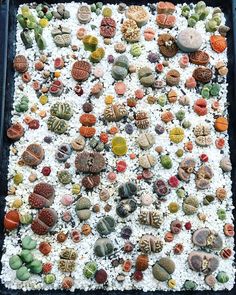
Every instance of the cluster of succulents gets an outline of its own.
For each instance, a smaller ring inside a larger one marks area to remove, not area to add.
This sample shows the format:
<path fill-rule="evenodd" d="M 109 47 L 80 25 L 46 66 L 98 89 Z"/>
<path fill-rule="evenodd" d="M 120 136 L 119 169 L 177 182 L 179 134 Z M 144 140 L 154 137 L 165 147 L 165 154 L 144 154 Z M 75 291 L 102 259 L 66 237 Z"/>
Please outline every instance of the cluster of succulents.
<path fill-rule="evenodd" d="M 194 27 L 199 20 L 205 20 L 209 13 L 209 9 L 204 1 L 198 1 L 194 8 L 194 12 L 192 13 L 191 14 L 191 9 L 189 5 L 187 5 L 187 4 L 182 7 L 182 15 L 186 17 L 188 20 L 188 24 L 190 27 Z"/>
<path fill-rule="evenodd" d="M 81 281 L 95 284 L 88 288 L 96 288 L 98 283 L 104 288 L 111 288 L 115 278 L 124 289 L 123 282 L 131 281 L 132 287 L 142 288 L 141 281 L 148 276 L 162 288 L 193 291 L 199 288 L 198 282 L 186 278 L 181 287 L 177 282 L 179 266 L 177 254 L 185 264 L 184 273 L 198 272 L 210 288 L 230 282 L 230 275 L 221 267 L 220 259 L 232 259 L 233 251 L 223 238 L 223 233 L 228 240 L 234 236 L 234 229 L 228 218 L 228 199 L 227 178 L 217 185 L 216 178 L 218 172 L 227 176 L 232 170 L 232 165 L 227 155 L 226 132 L 230 123 L 222 110 L 223 92 L 228 71 L 225 55 L 219 55 L 227 49 L 226 35 L 229 28 L 225 26 L 222 11 L 218 7 L 211 11 L 203 1 L 191 5 L 181 4 L 181 15 L 175 5 L 167 1 L 160 1 L 155 5 L 144 6 L 119 4 L 115 13 L 112 6 L 105 6 L 100 2 L 90 4 L 75 4 L 77 21 L 80 26 L 74 39 L 70 5 L 65 4 L 51 5 L 45 4 L 22 6 L 17 19 L 23 29 L 20 42 L 27 48 L 27 54 L 15 56 L 13 66 L 23 84 L 18 86 L 13 121 L 7 132 L 8 138 L 14 142 L 22 140 L 11 147 L 11 157 L 18 158 L 17 150 L 26 137 L 27 145 L 23 147 L 14 173 L 10 172 L 9 195 L 14 195 L 9 202 L 9 208 L 4 217 L 4 228 L 14 236 L 17 228 L 21 227 L 42 241 L 36 253 L 36 243 L 29 235 L 22 239 L 22 252 L 9 258 L 10 269 L 16 270 L 16 278 L 22 281 L 30 279 L 31 274 L 43 274 L 41 284 L 54 284 L 50 287 L 74 290 Z M 161 29 L 176 28 L 180 17 L 185 28 L 178 29 L 175 37 L 165 30 L 157 35 L 151 24 L 151 14 L 156 14 L 155 24 Z M 205 221 L 214 217 L 219 229 L 219 233 L 205 226 Z M 43 28 L 54 42 L 49 42 L 50 46 L 45 52 L 46 43 L 43 37 Z M 214 166 L 210 150 L 217 149 L 220 156 Z M 32 87 L 38 99 L 35 105 L 30 104 L 32 100 L 28 90 Z M 55 253 L 59 278 L 51 273 Z M 193 69 L 187 79 L 182 73 L 190 64 Z M 87 247 L 86 251 L 78 253 L 74 244 L 80 242 L 81 247 Z M 31 188 L 25 199 L 20 194 L 26 185 Z M 33 35 L 40 51 L 31 55 L 34 46 Z M 74 284 L 80 267 L 84 277 Z M 34 142 L 28 143 L 28 132 L 34 132 Z M 154 42 L 158 47 L 158 53 L 148 49 Z M 100 26 L 95 26 L 96 14 L 100 16 Z M 210 33 L 202 37 L 199 28 Z M 207 213 L 216 207 L 211 216 Z M 198 119 L 199 124 L 194 121 L 194 116 Z M 42 138 L 41 130 L 46 131 Z"/>
<path fill-rule="evenodd" d="M 43 265 L 41 261 L 35 258 L 34 254 L 34 250 L 36 247 L 36 241 L 34 240 L 29 236 L 25 236 L 22 240 L 22 250 L 19 254 L 15 255 L 12 255 L 9 260 L 9 265 L 11 269 L 16 270 L 16 278 L 21 281 L 25 281 L 29 279 L 32 273 L 33 274 L 41 274 L 42 270 L 42 265 Z"/>

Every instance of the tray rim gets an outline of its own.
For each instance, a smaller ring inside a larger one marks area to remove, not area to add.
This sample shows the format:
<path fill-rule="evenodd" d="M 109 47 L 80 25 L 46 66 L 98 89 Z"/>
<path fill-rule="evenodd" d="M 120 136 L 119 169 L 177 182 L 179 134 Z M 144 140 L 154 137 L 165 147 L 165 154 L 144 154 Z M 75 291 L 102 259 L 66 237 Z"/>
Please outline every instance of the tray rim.
<path fill-rule="evenodd" d="M 11 66 L 11 61 L 9 57 L 11 51 L 14 52 L 14 46 L 8 37 L 11 32 L 9 29 L 11 28 L 10 9 L 13 5 L 13 9 L 22 3 L 38 2 L 36 3 L 45 2 L 51 3 L 60 2 L 73 2 L 69 0 L 64 0 L 58 1 L 54 0 L 50 1 L 30 0 L 0 0 L 0 37 L 3 36 L 0 46 L 0 64 L 4 66 L 0 69 L 0 154 L 0 184 L 6 177 L 6 172 L 2 170 L 4 155 L 4 144 L 8 149 L 9 145 L 6 141 L 6 136 L 4 133 L 4 129 L 7 125 L 6 118 L 6 103 L 8 88 L 8 86 L 15 81 L 7 83 L 7 78 L 9 78 L 9 72 L 13 71 L 8 67 Z M 219 295 L 223 295 L 227 294 L 232 295 L 236 293 L 236 282 L 232 290 L 215 291 L 209 290 L 197 291 L 164 291 L 160 290 L 144 292 L 141 290 L 136 290 L 122 291 L 118 290 L 108 291 L 99 289 L 88 291 L 77 289 L 72 293 L 84 295 L 89 293 L 92 295 L 103 295 L 107 294 L 114 295 L 123 294 L 127 295 L 131 294 L 135 295 L 148 294 L 146 295 L 163 294 L 170 295 L 174 292 L 178 295 L 179 294 L 211 295 L 215 294 Z M 230 125 L 235 126 L 235 128 L 230 128 L 229 133 L 230 152 L 231 158 L 234 157 L 232 175 L 231 173 L 232 185 L 232 194 L 235 208 L 236 204 L 236 117 L 232 117 L 233 108 L 232 110 L 230 105 L 228 111 L 230 119 Z M 233 58 L 229 59 L 231 55 L 228 50 L 228 58 L 231 65 L 230 70 L 233 75 L 234 85 L 236 85 L 236 4 L 236 0 L 225 0 L 228 4 L 223 4 L 223 6 L 228 5 L 231 5 L 230 21 L 232 24 L 230 41 L 232 41 L 232 46 Z M 71 291 L 57 290 L 39 290 L 27 291 L 8 289 L 2 283 L 0 279 L 0 294 L 5 295 L 21 295 L 26 294 L 33 295 L 63 295 Z M 0 260 L 2 255 L 2 248 L 4 240 L 3 221 L 3 217 L 5 206 L 4 194 L 6 196 L 6 191 L 0 185 Z M 138 0 L 106 0 L 108 1 L 101 0 L 101 2 L 113 4 L 116 3 L 124 2 L 129 5 L 134 4 L 140 4 Z M 222 6 L 217 4 L 222 4 L 221 0 L 204 0 L 212 6 Z M 187 2 L 185 3 L 199 2 L 195 0 L 170 0 L 171 2 L 176 3 Z M 229 92 L 228 96 L 232 95 L 235 100 L 236 100 L 236 90 L 230 86 L 231 90 L 231 93 Z M 74 0 L 74 2 L 83 2 L 92 3 L 95 1 L 89 0 L 80 1 Z M 156 3 L 159 1 L 151 0 L 147 1 L 143 0 L 147 3 Z M 236 213 L 234 208 L 233 213 L 235 219 L 236 217 Z M 236 236 L 235 238 L 235 250 L 236 248 Z M 1 270 L 1 259 L 0 261 L 0 272 Z M 9 113 L 7 117 L 12 117 Z M 235 102 L 235 111 L 236 109 L 236 101 Z M 3 26 L 6 30 L 2 30 Z M 234 144 L 234 148 L 230 147 Z M 10 51 L 7 51 L 10 46 Z M 228 77 L 228 84 L 229 82 L 229 75 Z"/>

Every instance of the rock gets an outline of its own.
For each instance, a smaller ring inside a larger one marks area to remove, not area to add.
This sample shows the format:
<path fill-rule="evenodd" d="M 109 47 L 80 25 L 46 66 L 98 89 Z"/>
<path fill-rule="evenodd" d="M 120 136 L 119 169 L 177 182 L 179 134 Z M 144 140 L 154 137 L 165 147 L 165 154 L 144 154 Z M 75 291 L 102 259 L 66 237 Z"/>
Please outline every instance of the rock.
<path fill-rule="evenodd" d="M 105 160 L 102 154 L 101 154 L 97 152 L 80 152 L 82 153 L 78 153 L 76 158 L 75 161 L 75 166 L 77 170 L 77 171 L 85 173 L 98 173 L 104 168 L 105 164 Z"/>
<path fill-rule="evenodd" d="M 150 252 L 156 253 L 161 252 L 163 247 L 163 243 L 159 238 L 152 235 L 143 235 L 140 240 L 139 243 L 140 248 L 143 253 L 152 253 Z"/>
<path fill-rule="evenodd" d="M 194 52 L 200 49 L 201 46 L 203 42 L 201 34 L 195 29 L 193 28 L 186 28 L 179 33 L 177 39 L 177 44 L 180 49 L 184 52 Z"/>
<path fill-rule="evenodd" d="M 149 225 L 156 228 L 160 228 L 161 225 L 163 221 L 163 218 L 161 214 L 158 210 L 146 211 L 148 210 L 142 210 L 139 215 L 139 222 L 142 224 Z"/>
<path fill-rule="evenodd" d="M 90 209 L 91 205 L 91 201 L 87 198 L 85 197 L 81 197 L 76 203 L 76 208 L 75 208 L 77 216 L 78 216 L 81 221 L 90 219 L 91 214 L 91 210 Z"/>

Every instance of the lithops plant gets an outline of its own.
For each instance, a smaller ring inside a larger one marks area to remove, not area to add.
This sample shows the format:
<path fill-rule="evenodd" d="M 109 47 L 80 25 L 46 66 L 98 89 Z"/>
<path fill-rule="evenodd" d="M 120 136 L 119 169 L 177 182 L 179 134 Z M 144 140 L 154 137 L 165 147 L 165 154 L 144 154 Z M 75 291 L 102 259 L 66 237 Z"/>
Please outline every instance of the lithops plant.
<path fill-rule="evenodd" d="M 23 153 L 21 157 L 22 160 L 24 164 L 32 167 L 37 166 L 42 162 L 44 158 L 45 152 L 41 145 L 39 144 L 30 144 Z"/>
<path fill-rule="evenodd" d="M 126 218 L 127 217 L 137 209 L 137 204 L 135 200 L 133 199 L 124 199 L 126 200 L 121 200 L 118 204 L 116 208 L 116 212 L 118 216 L 122 218 Z"/>
<path fill-rule="evenodd" d="M 156 161 L 157 162 L 155 157 L 154 156 L 150 154 L 145 154 L 147 155 L 140 156 L 139 159 L 139 164 L 142 168 L 147 169 L 148 169 L 156 165 Z"/>
<path fill-rule="evenodd" d="M 138 76 L 141 84 L 146 87 L 150 87 L 154 85 L 155 79 L 152 71 L 150 67 L 145 66 L 145 67 L 140 68 L 138 72 Z"/>
<path fill-rule="evenodd" d="M 55 116 L 61 119 L 68 120 L 72 117 L 73 113 L 73 111 L 69 103 L 63 102 L 65 103 L 60 102 L 56 102 L 55 105 L 54 103 L 50 109 L 50 114 L 53 116 Z"/>
<path fill-rule="evenodd" d="M 70 16 L 70 12 L 67 10 L 66 10 L 64 5 L 63 4 L 59 4 L 56 9 L 57 10 L 52 12 L 53 16 L 57 19 L 68 19 Z"/>
<path fill-rule="evenodd" d="M 195 182 L 198 189 L 205 189 L 209 188 L 211 182 L 212 176 L 213 178 L 213 173 L 212 169 L 208 166 L 206 165 L 202 165 L 198 170 L 196 173 L 196 177 Z"/>
<path fill-rule="evenodd" d="M 140 147 L 141 148 L 145 150 L 150 149 L 155 143 L 155 138 L 154 134 L 149 133 L 145 132 L 145 133 L 140 134 L 137 140 L 138 143 Z"/>
<path fill-rule="evenodd" d="M 104 37 L 105 38 L 111 38 L 115 36 L 116 30 L 116 22 L 113 18 L 109 17 L 104 17 L 101 22 L 100 27 L 100 35 Z"/>
<path fill-rule="evenodd" d="M 89 77 L 91 73 L 91 64 L 88 62 L 84 60 L 77 60 L 73 65 L 71 70 L 71 74 L 74 79 L 79 82 L 81 82 L 86 81 Z"/>
<path fill-rule="evenodd" d="M 65 144 L 61 144 L 58 148 L 57 152 L 55 154 L 55 158 L 60 162 L 66 162 L 69 158 L 72 152 L 72 149 L 70 144 L 64 143 Z"/>
<path fill-rule="evenodd" d="M 78 19 L 81 24 L 86 24 L 90 22 L 91 18 L 91 10 L 90 6 L 81 4 L 77 12 L 77 17 Z"/>
<path fill-rule="evenodd" d="M 165 197 L 170 191 L 170 190 L 167 184 L 164 180 L 160 179 L 157 179 L 154 183 L 153 189 L 154 187 L 154 192 L 157 193 L 158 197 L 161 199 L 165 199 Z"/>
<path fill-rule="evenodd" d="M 57 214 L 55 210 L 51 208 L 44 208 L 40 210 L 33 221 L 31 225 L 31 228 L 34 233 L 40 235 L 44 235 L 48 233 L 55 225 L 57 223 L 58 217 L 57 219 Z"/>
<path fill-rule="evenodd" d="M 126 107 L 122 104 L 112 104 L 108 106 L 107 105 L 104 111 L 104 117 L 108 122 L 112 122 L 114 121 L 116 122 L 121 120 L 125 117 L 126 117 L 128 113 Z"/>
<path fill-rule="evenodd" d="M 229 157 L 228 156 L 224 156 L 220 161 L 220 168 L 225 172 L 230 172 L 232 169 L 232 165 Z"/>
<path fill-rule="evenodd" d="M 76 260 L 78 256 L 77 251 L 71 248 L 66 248 L 62 250 L 60 254 L 60 259 L 58 263 L 58 267 L 61 272 L 72 272 L 75 270 L 76 264 L 75 260 Z"/>
<path fill-rule="evenodd" d="M 119 55 L 114 61 L 111 72 L 112 76 L 115 80 L 124 80 L 125 78 L 128 74 L 129 61 L 126 55 Z"/>
<path fill-rule="evenodd" d="M 40 183 L 39 183 L 35 186 L 33 191 L 30 195 L 28 199 L 28 201 L 31 207 L 33 208 L 40 209 L 46 207 L 48 207 L 53 203 L 54 199 L 55 190 L 54 190 L 53 186 L 47 183 L 42 182 Z"/>
<path fill-rule="evenodd" d="M 196 197 L 192 196 L 190 196 L 186 198 L 183 203 L 183 210 L 186 215 L 191 215 L 197 212 L 197 211 L 199 207 L 199 203 Z"/>
<path fill-rule="evenodd" d="M 89 219 L 91 215 L 91 211 L 90 209 L 91 205 L 91 201 L 87 198 L 85 197 L 81 197 L 76 203 L 76 213 L 78 217 L 81 221 L 87 220 Z"/>
<path fill-rule="evenodd" d="M 142 129 L 147 129 L 149 127 L 150 123 L 149 117 L 147 112 L 143 111 L 138 111 L 135 116 L 135 123 L 137 127 L 137 128 Z"/>
<path fill-rule="evenodd" d="M 97 231 L 98 231 L 101 236 L 105 236 L 109 234 L 115 230 L 115 226 L 116 224 L 114 218 L 110 216 L 106 216 L 102 218 L 98 221 L 98 222 L 96 226 Z"/>
<path fill-rule="evenodd" d="M 141 37 L 141 33 L 140 29 L 135 21 L 131 19 L 128 19 L 124 21 L 121 27 L 121 31 L 125 40 L 128 42 L 135 42 L 139 41 L 140 37 Z"/>
<path fill-rule="evenodd" d="M 189 267 L 193 270 L 197 272 L 203 272 L 204 274 L 208 274 L 212 273 L 217 270 L 217 269 L 219 265 L 219 261 L 218 257 L 212 254 L 206 252 L 200 251 L 194 251 L 190 253 L 188 257 L 188 261 Z"/>
<path fill-rule="evenodd" d="M 96 256 L 101 257 L 107 256 L 113 253 L 114 247 L 114 246 L 111 240 L 107 238 L 98 238 L 94 245 L 94 252 Z"/>
<path fill-rule="evenodd" d="M 154 253 L 158 253 L 162 251 L 163 247 L 163 243 L 158 237 L 151 235 L 144 235 L 140 238 L 139 243 L 140 250 L 144 253 L 149 253 L 153 252 Z"/>
<path fill-rule="evenodd" d="M 51 32 L 53 39 L 55 43 L 58 47 L 68 47 L 71 43 L 71 29 L 66 27 L 58 26 L 60 27 L 57 27 L 53 28 Z"/>
<path fill-rule="evenodd" d="M 149 225 L 156 228 L 160 228 L 161 225 L 163 221 L 163 217 L 161 213 L 157 210 L 147 211 L 149 210 L 142 210 L 139 215 L 139 222 L 144 225 Z"/>
<path fill-rule="evenodd" d="M 223 243 L 222 239 L 218 233 L 208 228 L 200 228 L 193 233 L 192 240 L 195 245 L 201 247 L 206 247 L 212 250 L 219 250 L 222 248 L 223 244 Z"/>
<path fill-rule="evenodd" d="M 206 147 L 211 145 L 212 143 L 212 138 L 210 134 L 211 132 L 210 126 L 205 124 L 198 124 L 200 125 L 196 125 L 194 129 L 194 134 L 196 137 L 195 142 L 196 140 L 197 145 L 201 146 L 202 147 Z"/>
<path fill-rule="evenodd" d="M 101 154 L 97 152 L 87 152 L 83 151 L 85 152 L 78 153 L 76 158 L 75 161 L 75 166 L 77 170 L 77 171 L 85 173 L 99 173 L 105 166 L 105 159 L 102 154 Z"/>
<path fill-rule="evenodd" d="M 162 257 L 164 258 L 160 258 L 154 265 L 152 269 L 152 272 L 155 279 L 162 282 L 166 281 L 170 279 L 172 273 L 174 273 L 175 269 L 175 264 L 173 260 L 167 257 Z"/>
<path fill-rule="evenodd" d="M 193 52 L 199 50 L 203 42 L 202 36 L 201 35 L 196 29 L 192 28 L 187 28 L 179 32 L 177 39 L 177 44 L 180 49 L 184 52 L 188 52 L 186 53 Z"/>
<path fill-rule="evenodd" d="M 121 198 L 121 199 L 125 199 L 130 198 L 134 195 L 136 195 L 137 191 L 137 186 L 132 182 L 127 182 L 119 186 L 118 191 L 118 193 Z"/>
<path fill-rule="evenodd" d="M 145 25 L 148 22 L 149 18 L 149 14 L 145 9 L 143 6 L 133 5 L 130 5 L 126 11 L 126 17 L 135 21 L 139 27 L 141 27 Z"/>
<path fill-rule="evenodd" d="M 88 262 L 84 265 L 83 272 L 84 276 L 89 279 L 89 278 L 93 278 L 94 277 L 96 272 L 98 268 L 97 263 L 94 261 L 90 261 Z"/>
<path fill-rule="evenodd" d="M 186 181 L 186 182 L 189 181 L 191 175 L 194 171 L 195 165 L 196 165 L 196 161 L 194 159 L 190 158 L 186 158 L 181 161 L 181 162 L 178 169 L 178 176 L 179 176 L 181 180 Z"/>

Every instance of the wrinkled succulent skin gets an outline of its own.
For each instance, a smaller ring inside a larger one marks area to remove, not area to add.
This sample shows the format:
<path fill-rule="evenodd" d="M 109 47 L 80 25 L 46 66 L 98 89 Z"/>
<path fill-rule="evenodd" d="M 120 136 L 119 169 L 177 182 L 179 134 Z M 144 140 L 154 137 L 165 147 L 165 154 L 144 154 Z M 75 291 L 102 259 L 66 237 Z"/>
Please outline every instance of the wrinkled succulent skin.
<path fill-rule="evenodd" d="M 190 253 L 188 257 L 188 261 L 189 267 L 193 270 L 197 272 L 202 272 L 205 274 L 209 274 L 213 272 L 218 268 L 219 264 L 219 262 L 218 257 L 212 254 L 206 252 L 200 251 L 194 251 Z"/>
<path fill-rule="evenodd" d="M 222 238 L 219 235 L 219 234 L 208 228 L 200 228 L 193 233 L 192 240 L 195 245 L 201 247 L 206 247 L 211 249 L 212 250 L 219 250 L 222 248 L 223 244 Z"/>
<path fill-rule="evenodd" d="M 122 200 L 123 199 L 129 198 L 131 197 L 137 193 L 137 187 L 134 183 L 130 182 L 127 182 L 119 186 L 118 191 L 118 193 Z"/>
<path fill-rule="evenodd" d="M 178 169 L 178 175 L 180 178 L 182 180 L 186 182 L 189 181 L 191 173 L 193 174 L 196 163 L 194 159 L 190 158 L 186 158 L 182 160 Z"/>

